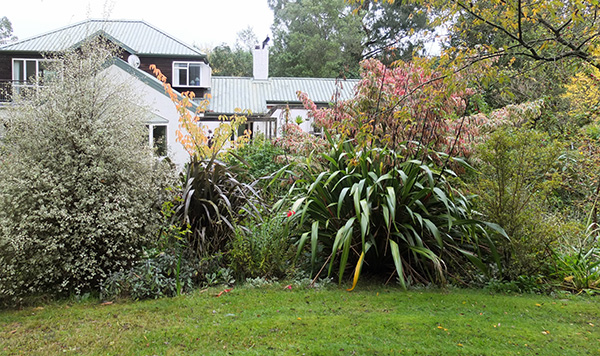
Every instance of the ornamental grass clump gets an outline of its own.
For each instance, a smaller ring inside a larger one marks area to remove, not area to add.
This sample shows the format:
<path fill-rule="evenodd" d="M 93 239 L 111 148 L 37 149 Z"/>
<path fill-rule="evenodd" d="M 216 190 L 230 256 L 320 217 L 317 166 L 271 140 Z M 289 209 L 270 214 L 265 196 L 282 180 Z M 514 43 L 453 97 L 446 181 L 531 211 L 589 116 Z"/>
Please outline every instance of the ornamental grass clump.
<path fill-rule="evenodd" d="M 365 148 L 360 151 L 352 140 L 341 139 L 336 142 L 328 135 L 332 148 L 330 153 L 321 155 L 327 165 L 312 164 L 310 159 L 302 170 L 303 178 L 296 182 L 298 195 L 291 208 L 305 230 L 300 239 L 298 253 L 302 252 L 306 244 L 310 245 L 313 272 L 316 272 L 315 260 L 324 259 L 328 275 L 337 273 L 340 284 L 350 267 L 354 269 L 353 289 L 365 264 L 370 272 L 391 276 L 394 272 L 403 288 L 415 283 L 433 283 L 444 284 L 447 278 L 448 264 L 452 262 L 456 265 L 468 260 L 485 273 L 490 262 L 499 265 L 500 261 L 490 234 L 504 235 L 503 230 L 497 225 L 478 220 L 471 208 L 470 198 L 453 187 L 450 179 L 456 176 L 451 170 L 439 168 L 429 157 L 436 154 L 436 161 L 450 159 L 432 151 L 421 160 L 405 156 L 403 150 L 395 151 L 383 148 Z M 318 251 L 322 251 L 323 256 L 318 256 Z"/>

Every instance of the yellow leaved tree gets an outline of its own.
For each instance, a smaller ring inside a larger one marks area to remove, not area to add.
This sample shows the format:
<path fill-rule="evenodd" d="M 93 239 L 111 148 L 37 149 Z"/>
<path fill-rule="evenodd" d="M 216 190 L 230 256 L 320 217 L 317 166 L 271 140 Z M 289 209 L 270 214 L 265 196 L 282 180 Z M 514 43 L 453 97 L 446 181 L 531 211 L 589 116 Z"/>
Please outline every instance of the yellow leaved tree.
<path fill-rule="evenodd" d="M 166 77 L 155 64 L 150 67 L 157 79 L 161 81 L 166 92 L 175 105 L 179 115 L 179 127 L 176 133 L 177 141 L 182 144 L 185 149 L 191 156 L 199 159 L 216 157 L 230 149 L 246 143 L 250 136 L 251 131 L 245 130 L 243 135 L 236 138 L 239 127 L 247 122 L 246 112 L 240 110 L 232 116 L 223 115 L 219 116 L 219 120 L 220 124 L 214 130 L 210 130 L 200 122 L 203 114 L 207 110 L 210 98 L 208 93 L 201 101 L 194 101 L 195 95 L 193 92 L 184 92 L 179 94 L 173 90 Z"/>
<path fill-rule="evenodd" d="M 581 71 L 576 74 L 566 86 L 566 92 L 563 96 L 568 99 L 571 104 L 570 116 L 586 122 L 598 122 L 600 111 L 600 70 L 594 67 L 589 66 L 586 70 Z"/>

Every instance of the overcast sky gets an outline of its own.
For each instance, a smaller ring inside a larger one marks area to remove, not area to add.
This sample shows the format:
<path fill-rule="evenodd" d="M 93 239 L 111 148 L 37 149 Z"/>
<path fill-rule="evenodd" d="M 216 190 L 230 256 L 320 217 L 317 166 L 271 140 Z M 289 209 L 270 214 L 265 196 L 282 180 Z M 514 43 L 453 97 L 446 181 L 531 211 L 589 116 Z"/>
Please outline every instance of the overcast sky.
<path fill-rule="evenodd" d="M 186 1 L 152 0 L 17 0 L 11 1 L 3 0 L 0 9 L 0 18 L 6 15 L 13 25 L 13 33 L 21 40 L 91 18 L 142 20 L 189 44 L 194 44 L 203 49 L 209 49 L 224 42 L 233 45 L 239 31 L 251 26 L 261 42 L 270 32 L 270 27 L 273 21 L 273 15 L 267 4 L 267 0 L 190 0 Z"/>

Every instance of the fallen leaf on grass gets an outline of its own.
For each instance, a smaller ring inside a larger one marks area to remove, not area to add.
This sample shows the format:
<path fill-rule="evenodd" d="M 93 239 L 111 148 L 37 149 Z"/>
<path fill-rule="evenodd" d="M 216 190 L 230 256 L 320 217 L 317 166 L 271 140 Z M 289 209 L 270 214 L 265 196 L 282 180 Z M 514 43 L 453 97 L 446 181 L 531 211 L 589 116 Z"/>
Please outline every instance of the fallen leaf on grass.
<path fill-rule="evenodd" d="M 229 293 L 232 289 L 224 289 L 224 290 L 217 294 L 216 297 L 220 297 L 221 296 L 225 293 Z"/>

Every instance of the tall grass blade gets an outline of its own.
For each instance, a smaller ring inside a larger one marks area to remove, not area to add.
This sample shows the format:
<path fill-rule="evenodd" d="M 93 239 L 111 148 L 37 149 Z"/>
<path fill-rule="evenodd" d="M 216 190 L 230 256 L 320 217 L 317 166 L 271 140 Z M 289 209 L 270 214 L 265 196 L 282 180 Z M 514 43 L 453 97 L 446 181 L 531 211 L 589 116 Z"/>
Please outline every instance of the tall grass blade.
<path fill-rule="evenodd" d="M 403 289 L 406 290 L 407 288 L 406 281 L 404 275 L 401 257 L 400 256 L 399 247 L 397 243 L 393 240 L 390 240 L 390 248 L 392 255 L 397 274 L 398 274 L 399 281 Z"/>

